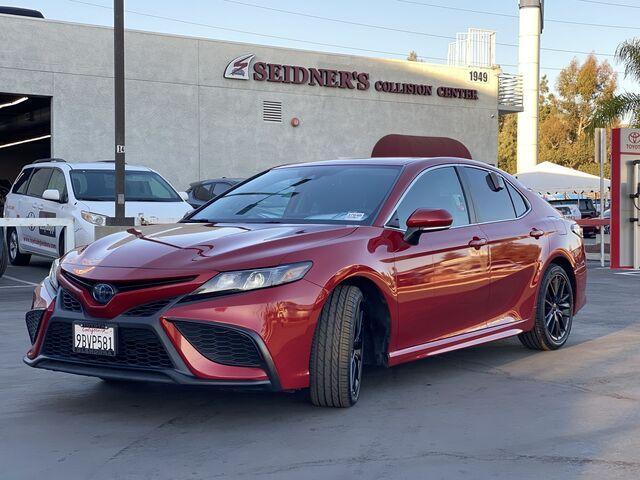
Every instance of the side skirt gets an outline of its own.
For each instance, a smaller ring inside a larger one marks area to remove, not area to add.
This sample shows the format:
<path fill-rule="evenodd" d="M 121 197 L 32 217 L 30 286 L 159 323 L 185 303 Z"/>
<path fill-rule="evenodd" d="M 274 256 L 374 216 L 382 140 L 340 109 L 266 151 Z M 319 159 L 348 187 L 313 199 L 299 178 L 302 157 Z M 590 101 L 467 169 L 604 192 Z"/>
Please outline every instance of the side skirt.
<path fill-rule="evenodd" d="M 523 328 L 526 324 L 528 320 L 521 320 L 512 323 L 495 326 L 472 332 L 442 339 L 415 346 L 409 347 L 389 353 L 389 366 L 393 366 L 404 363 L 448 352 L 473 346 L 517 335 L 523 332 Z"/>

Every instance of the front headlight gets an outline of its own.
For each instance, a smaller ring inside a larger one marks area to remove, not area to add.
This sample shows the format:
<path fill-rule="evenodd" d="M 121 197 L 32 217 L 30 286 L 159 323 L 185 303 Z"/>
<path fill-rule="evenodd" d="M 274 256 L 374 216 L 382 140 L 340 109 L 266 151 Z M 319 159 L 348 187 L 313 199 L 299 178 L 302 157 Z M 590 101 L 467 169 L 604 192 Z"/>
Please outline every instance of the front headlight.
<path fill-rule="evenodd" d="M 208 281 L 192 293 L 189 297 L 204 295 L 213 295 L 252 290 L 274 286 L 292 282 L 302 279 L 307 272 L 312 267 L 312 262 L 297 263 L 268 268 L 227 272 L 222 272 L 217 275 Z"/>
<path fill-rule="evenodd" d="M 81 213 L 81 217 L 86 221 L 92 224 L 99 226 L 105 226 L 106 224 L 107 216 L 103 215 L 82 210 Z"/>
<path fill-rule="evenodd" d="M 580 237 L 583 237 L 583 230 L 580 225 L 579 225 L 576 223 L 572 223 L 570 227 L 570 228 L 572 232 Z"/>
<path fill-rule="evenodd" d="M 58 258 L 52 262 L 48 276 L 48 279 L 53 289 L 57 291 L 58 287 L 58 285 L 57 274 L 60 268 L 60 259 Z"/>

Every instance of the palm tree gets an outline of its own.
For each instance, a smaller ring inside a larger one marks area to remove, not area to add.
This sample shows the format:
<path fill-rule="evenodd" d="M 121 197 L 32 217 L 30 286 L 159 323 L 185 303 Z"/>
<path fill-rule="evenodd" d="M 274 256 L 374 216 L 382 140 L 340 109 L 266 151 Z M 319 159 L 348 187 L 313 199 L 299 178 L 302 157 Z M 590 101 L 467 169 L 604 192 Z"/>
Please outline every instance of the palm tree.
<path fill-rule="evenodd" d="M 606 126 L 610 126 L 618 120 L 622 118 L 627 117 L 631 126 L 636 126 L 640 125 L 640 94 L 636 93 L 625 92 L 613 96 L 601 104 L 595 111 L 590 127 L 592 128 Z M 625 64 L 625 77 L 630 77 L 640 82 L 640 37 L 622 42 L 617 48 L 615 54 L 617 60 Z"/>

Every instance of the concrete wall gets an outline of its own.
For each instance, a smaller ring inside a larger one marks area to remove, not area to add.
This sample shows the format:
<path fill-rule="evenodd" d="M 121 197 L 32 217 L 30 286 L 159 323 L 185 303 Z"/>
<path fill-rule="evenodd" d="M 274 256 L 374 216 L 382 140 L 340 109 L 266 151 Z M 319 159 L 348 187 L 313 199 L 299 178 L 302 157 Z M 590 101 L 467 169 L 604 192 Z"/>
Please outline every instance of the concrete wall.
<path fill-rule="evenodd" d="M 341 157 L 368 157 L 378 139 L 390 133 L 451 137 L 465 144 L 474 158 L 495 164 L 497 157 L 497 69 L 488 69 L 488 83 L 470 82 L 468 69 L 411 62 L 321 53 L 131 31 L 126 32 L 126 82 L 127 162 L 154 167 L 181 189 L 196 179 L 220 176 L 247 176 L 276 164 Z M 108 28 L 0 15 L 0 92 L 45 95 L 52 95 L 52 155 L 75 161 L 113 158 L 113 71 L 112 30 Z M 364 91 L 224 79 L 222 73 L 230 60 L 248 52 L 256 55 L 256 61 L 364 72 L 371 74 L 371 89 Z M 435 85 L 433 97 L 375 92 L 372 84 L 377 80 Z M 434 94 L 436 85 L 478 89 L 478 101 L 440 98 Z M 283 102 L 283 121 L 280 125 L 262 121 L 262 100 Z M 300 118 L 302 124 L 295 129 L 289 124 L 292 117 Z"/>

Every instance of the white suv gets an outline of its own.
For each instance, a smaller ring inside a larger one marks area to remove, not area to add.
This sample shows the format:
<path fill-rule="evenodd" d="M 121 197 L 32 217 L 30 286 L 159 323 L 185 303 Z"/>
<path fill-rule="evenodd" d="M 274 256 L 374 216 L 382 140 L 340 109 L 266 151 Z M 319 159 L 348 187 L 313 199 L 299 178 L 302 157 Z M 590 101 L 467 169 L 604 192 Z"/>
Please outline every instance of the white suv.
<path fill-rule="evenodd" d="M 4 216 L 18 218 L 70 218 L 74 220 L 75 242 L 77 247 L 93 242 L 95 225 L 105 226 L 107 217 L 114 215 L 115 162 L 69 163 L 57 158 L 38 161 L 24 167 L 7 195 L 4 208 Z M 157 172 L 145 167 L 127 165 L 125 170 L 126 216 L 177 221 L 193 208 L 184 200 L 188 194 L 183 192 L 179 193 L 163 178 Z M 32 253 L 55 258 L 65 253 L 63 227 L 26 227 L 10 228 L 6 230 L 10 261 L 14 265 L 27 265 Z"/>

